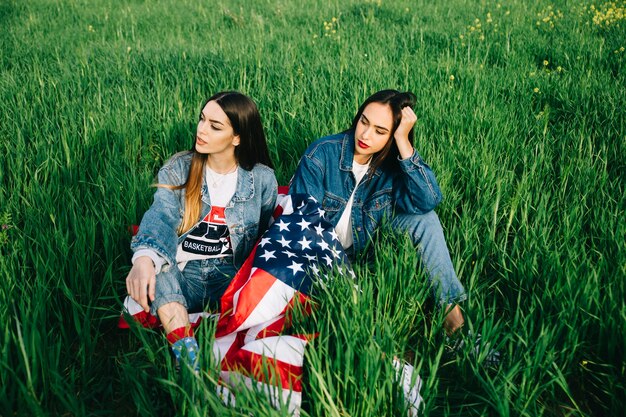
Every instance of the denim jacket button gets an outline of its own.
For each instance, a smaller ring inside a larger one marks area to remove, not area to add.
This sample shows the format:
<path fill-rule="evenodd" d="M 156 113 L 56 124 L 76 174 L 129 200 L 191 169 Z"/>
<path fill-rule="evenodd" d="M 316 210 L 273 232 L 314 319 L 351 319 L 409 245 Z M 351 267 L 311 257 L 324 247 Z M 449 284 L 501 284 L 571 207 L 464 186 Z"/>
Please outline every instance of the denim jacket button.
<path fill-rule="evenodd" d="M 360 232 L 362 228 L 360 226 L 355 229 Z"/>

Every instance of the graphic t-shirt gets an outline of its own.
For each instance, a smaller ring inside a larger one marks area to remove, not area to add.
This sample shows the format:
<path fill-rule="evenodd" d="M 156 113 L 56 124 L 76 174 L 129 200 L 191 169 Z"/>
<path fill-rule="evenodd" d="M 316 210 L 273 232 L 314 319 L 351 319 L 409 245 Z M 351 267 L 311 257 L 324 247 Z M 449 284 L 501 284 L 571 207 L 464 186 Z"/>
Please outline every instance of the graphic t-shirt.
<path fill-rule="evenodd" d="M 225 217 L 225 208 L 235 193 L 237 181 L 237 170 L 228 174 L 218 174 L 207 167 L 205 172 L 211 204 L 210 212 L 205 215 L 202 220 L 193 227 L 182 242 L 178 246 L 176 259 L 182 270 L 187 261 L 211 258 L 219 258 L 233 255 L 228 228 Z"/>

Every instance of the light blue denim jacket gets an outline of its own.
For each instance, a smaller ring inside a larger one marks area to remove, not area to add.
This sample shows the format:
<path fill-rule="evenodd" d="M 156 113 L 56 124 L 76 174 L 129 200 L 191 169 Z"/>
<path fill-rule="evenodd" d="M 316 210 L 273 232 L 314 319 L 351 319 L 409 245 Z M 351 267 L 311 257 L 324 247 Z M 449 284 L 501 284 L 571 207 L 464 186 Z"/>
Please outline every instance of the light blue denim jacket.
<path fill-rule="evenodd" d="M 423 214 L 432 210 L 442 201 L 442 194 L 432 171 L 415 150 L 411 157 L 385 167 L 379 167 L 370 178 L 369 172 L 358 185 L 354 199 L 351 213 L 355 254 L 361 251 L 383 218 L 390 218 L 393 211 L 400 213 Z M 355 187 L 356 181 L 352 171 L 355 144 L 353 132 L 348 131 L 319 139 L 310 145 L 301 159 L 290 185 L 290 193 L 305 193 L 311 195 L 320 202 L 328 220 L 336 226 Z"/>
<path fill-rule="evenodd" d="M 263 164 L 256 164 L 250 172 L 239 166 L 235 193 L 225 209 L 225 216 L 233 251 L 233 263 L 238 269 L 248 256 L 257 240 L 267 227 L 275 206 L 277 195 L 277 183 L 273 170 Z M 177 246 L 186 236 L 188 232 L 180 236 L 177 235 L 177 229 L 183 217 L 185 200 L 185 189 L 173 190 L 157 186 L 152 205 L 144 215 L 140 224 L 138 232 L 131 241 L 131 249 L 135 252 L 142 249 L 149 249 L 154 251 L 170 265 L 176 265 Z M 158 172 L 158 184 L 180 185 L 186 181 L 193 153 L 186 151 L 178 153 L 171 157 Z M 205 177 L 201 192 L 202 205 L 199 220 L 210 211 L 210 198 Z"/>

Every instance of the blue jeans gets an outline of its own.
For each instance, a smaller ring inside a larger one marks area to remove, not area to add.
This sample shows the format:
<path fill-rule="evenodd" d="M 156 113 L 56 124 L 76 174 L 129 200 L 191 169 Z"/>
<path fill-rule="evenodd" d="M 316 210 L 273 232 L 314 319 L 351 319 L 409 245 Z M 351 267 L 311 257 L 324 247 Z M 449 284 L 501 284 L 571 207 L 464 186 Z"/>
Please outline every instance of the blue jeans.
<path fill-rule="evenodd" d="M 396 214 L 391 221 L 391 226 L 394 231 L 402 233 L 408 233 L 417 250 L 421 263 L 427 274 L 434 292 L 441 305 L 461 302 L 466 299 L 465 291 L 455 272 L 446 243 L 441 224 L 437 215 L 433 210 L 425 214 Z"/>
<path fill-rule="evenodd" d="M 237 271 L 231 257 L 220 258 L 189 261 L 182 272 L 175 264 L 156 275 L 155 299 L 151 305 L 151 314 L 156 316 L 159 308 L 167 303 L 174 302 L 180 303 L 190 312 L 201 311 L 208 304 L 219 306 L 220 299 Z"/>

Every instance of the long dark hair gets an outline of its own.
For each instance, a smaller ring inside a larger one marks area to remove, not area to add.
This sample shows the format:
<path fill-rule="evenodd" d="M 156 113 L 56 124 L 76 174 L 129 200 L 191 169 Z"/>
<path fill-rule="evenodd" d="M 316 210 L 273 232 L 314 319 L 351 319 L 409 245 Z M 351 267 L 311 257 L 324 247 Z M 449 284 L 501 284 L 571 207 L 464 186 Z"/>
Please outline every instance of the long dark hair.
<path fill-rule="evenodd" d="M 393 123 L 389 139 L 383 149 L 373 156 L 370 167 L 370 173 L 372 173 L 384 164 L 389 164 L 394 163 L 399 153 L 394 137 L 395 132 L 399 125 L 402 117 L 402 109 L 408 106 L 413 108 L 416 102 L 416 96 L 410 92 L 402 92 L 395 90 L 388 89 L 379 91 L 373 94 L 364 101 L 359 108 L 350 128 L 348 131 L 354 133 L 364 110 L 370 103 L 377 103 L 389 105 L 392 111 Z M 413 145 L 414 134 L 414 130 L 411 129 L 408 136 L 409 142 Z"/>
<path fill-rule="evenodd" d="M 235 157 L 239 165 L 246 170 L 251 170 L 256 163 L 261 163 L 273 169 L 273 164 L 270 157 L 262 124 L 260 114 L 256 105 L 252 99 L 241 93 L 236 91 L 225 91 L 217 93 L 208 99 L 203 105 L 201 109 L 210 101 L 215 101 L 222 109 L 229 119 L 235 135 L 240 136 L 240 143 L 235 149 Z M 192 148 L 195 152 L 195 141 Z"/>
<path fill-rule="evenodd" d="M 215 94 L 205 101 L 200 110 L 201 112 L 209 101 L 215 101 L 222 109 L 229 119 L 235 135 L 239 136 L 240 140 L 239 145 L 234 148 L 235 159 L 242 168 L 249 171 L 253 168 L 255 164 L 261 163 L 273 169 L 273 165 L 269 153 L 259 111 L 253 100 L 239 92 L 233 91 L 223 91 Z M 164 186 L 173 189 L 185 189 L 185 205 L 183 219 L 178 229 L 179 236 L 190 229 L 199 219 L 201 207 L 201 192 L 205 167 L 208 155 L 197 152 L 195 148 L 195 134 L 194 137 L 194 144 L 191 149 L 192 155 L 189 172 L 185 183 L 178 186 Z"/>

